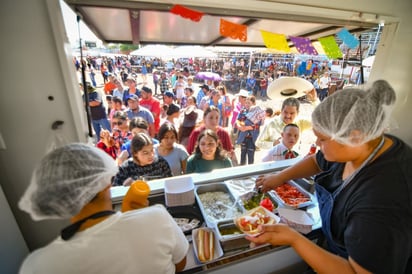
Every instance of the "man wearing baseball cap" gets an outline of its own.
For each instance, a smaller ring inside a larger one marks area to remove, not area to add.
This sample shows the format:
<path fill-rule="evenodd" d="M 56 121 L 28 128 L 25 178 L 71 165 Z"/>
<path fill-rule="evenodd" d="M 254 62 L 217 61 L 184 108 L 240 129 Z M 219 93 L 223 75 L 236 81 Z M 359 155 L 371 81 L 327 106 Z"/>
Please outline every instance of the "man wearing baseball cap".
<path fill-rule="evenodd" d="M 201 109 L 200 106 L 201 101 L 202 103 L 202 98 L 208 95 L 210 90 L 209 86 L 207 84 L 203 84 L 205 85 L 200 86 L 200 89 L 197 95 L 196 99 L 197 105 L 198 103 L 198 108 Z"/>
<path fill-rule="evenodd" d="M 107 116 L 106 110 L 102 102 L 102 98 L 100 93 L 92 86 L 90 82 L 86 82 L 86 88 L 90 110 L 90 114 L 93 128 L 95 133 L 96 139 L 96 144 L 100 139 L 100 133 L 102 129 L 107 129 L 105 130 L 111 131 L 111 127 L 109 122 Z M 79 87 L 83 88 L 82 82 Z M 83 96 L 83 100 L 85 100 L 84 95 Z"/>
<path fill-rule="evenodd" d="M 144 86 L 141 90 L 141 97 L 139 101 L 140 106 L 145 108 L 149 110 L 152 114 L 154 118 L 154 129 L 155 135 L 158 133 L 160 125 L 161 104 L 159 100 L 158 99 L 153 97 L 153 93 L 151 88 Z"/>
<path fill-rule="evenodd" d="M 155 133 L 154 122 L 154 118 L 151 112 L 146 108 L 139 105 L 139 98 L 134 94 L 128 96 L 127 102 L 129 107 L 127 111 L 126 111 L 129 120 L 133 119 L 135 117 L 141 117 L 145 119 L 149 124 L 149 133 L 151 137 L 154 137 Z"/>
<path fill-rule="evenodd" d="M 175 97 L 174 93 L 170 91 L 166 91 L 163 95 L 163 102 L 165 105 L 169 105 L 173 103 L 175 98 Z"/>
<path fill-rule="evenodd" d="M 123 100 L 125 105 L 128 106 L 128 99 L 129 95 L 135 95 L 138 97 L 140 97 L 140 92 L 137 88 L 136 85 L 137 87 L 136 79 L 130 76 L 126 79 L 126 85 L 129 87 L 124 91 L 123 96 Z"/>

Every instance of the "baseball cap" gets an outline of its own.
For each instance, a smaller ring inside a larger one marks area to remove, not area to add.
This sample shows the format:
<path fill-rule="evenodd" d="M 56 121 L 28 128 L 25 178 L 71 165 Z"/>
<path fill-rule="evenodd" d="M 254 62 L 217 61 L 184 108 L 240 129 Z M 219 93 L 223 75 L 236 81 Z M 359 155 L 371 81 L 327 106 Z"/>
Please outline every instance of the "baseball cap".
<path fill-rule="evenodd" d="M 133 100 L 138 101 L 139 99 L 137 95 L 133 94 L 132 94 L 128 96 L 127 99 L 128 100 Z"/>
<path fill-rule="evenodd" d="M 201 88 L 205 88 L 206 90 L 210 90 L 209 86 L 205 84 L 199 87 Z"/>
<path fill-rule="evenodd" d="M 165 91 L 163 95 L 168 97 L 173 98 L 175 97 L 173 92 L 170 91 L 166 91 L 166 93 Z"/>
<path fill-rule="evenodd" d="M 145 86 L 141 88 L 141 90 L 147 93 L 152 93 L 152 89 L 151 89 L 148 87 Z"/>
<path fill-rule="evenodd" d="M 87 80 L 86 84 L 86 88 L 87 92 L 92 92 L 96 90 L 92 85 L 90 81 L 89 83 Z M 82 82 L 78 83 L 82 86 L 83 86 L 83 83 Z"/>

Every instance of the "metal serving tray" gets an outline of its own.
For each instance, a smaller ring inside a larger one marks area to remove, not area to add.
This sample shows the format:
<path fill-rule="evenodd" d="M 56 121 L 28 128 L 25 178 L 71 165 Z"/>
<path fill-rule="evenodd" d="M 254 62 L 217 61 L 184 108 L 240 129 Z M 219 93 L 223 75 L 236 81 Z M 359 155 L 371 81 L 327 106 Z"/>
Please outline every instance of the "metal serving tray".
<path fill-rule="evenodd" d="M 292 180 L 285 183 L 295 187 L 296 187 L 298 191 L 302 193 L 305 197 L 309 199 L 309 201 L 298 204 L 300 205 L 294 206 L 290 205 L 284 202 L 282 198 L 277 194 L 275 190 L 269 191 L 268 194 L 272 197 L 278 202 L 280 208 L 281 207 L 294 209 L 299 208 L 306 208 L 306 207 L 314 205 L 314 203 L 313 196 L 301 186 L 297 183 Z"/>
<path fill-rule="evenodd" d="M 226 220 L 224 221 L 219 221 L 216 225 L 215 229 L 217 237 L 221 245 L 224 252 L 241 249 L 248 248 L 251 243 L 245 239 L 245 234 L 238 229 L 233 220 Z"/>
<path fill-rule="evenodd" d="M 300 179 L 296 179 L 292 181 L 301 187 L 305 190 L 312 195 L 314 195 L 315 191 L 315 185 L 313 180 L 309 180 L 306 178 L 302 178 Z"/>
<path fill-rule="evenodd" d="M 246 211 L 250 210 L 254 207 L 256 207 L 260 205 L 260 201 L 262 200 L 262 195 L 264 196 L 263 199 L 267 197 L 268 198 L 270 199 L 274 206 L 273 211 L 278 207 L 278 202 L 272 195 L 261 193 L 256 193 L 255 191 L 251 191 L 249 192 L 248 192 L 239 196 L 239 199 L 241 204 L 245 210 Z M 255 199 L 256 203 L 251 207 L 247 206 L 246 204 L 250 199 Z"/>
<path fill-rule="evenodd" d="M 227 220 L 233 220 L 234 217 L 242 215 L 245 211 L 244 209 L 236 198 L 225 183 L 212 183 L 210 184 L 198 185 L 195 189 L 195 197 L 207 226 L 214 228 L 217 222 Z"/>

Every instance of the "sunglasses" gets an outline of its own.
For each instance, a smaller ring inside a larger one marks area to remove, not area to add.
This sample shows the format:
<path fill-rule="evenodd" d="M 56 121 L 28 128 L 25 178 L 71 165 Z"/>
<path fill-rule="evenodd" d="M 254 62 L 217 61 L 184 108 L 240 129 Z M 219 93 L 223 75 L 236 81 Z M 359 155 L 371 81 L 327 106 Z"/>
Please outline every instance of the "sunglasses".
<path fill-rule="evenodd" d="M 116 121 L 118 122 L 113 122 L 113 125 L 122 125 L 123 123 L 123 121 Z"/>

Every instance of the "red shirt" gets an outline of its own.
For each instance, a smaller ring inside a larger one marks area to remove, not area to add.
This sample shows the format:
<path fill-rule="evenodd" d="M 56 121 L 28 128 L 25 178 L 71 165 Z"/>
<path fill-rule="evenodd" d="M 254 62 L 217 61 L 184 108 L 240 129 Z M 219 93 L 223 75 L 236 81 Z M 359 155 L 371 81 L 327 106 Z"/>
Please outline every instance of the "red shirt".
<path fill-rule="evenodd" d="M 151 112 L 154 117 L 154 123 L 155 133 L 157 134 L 159 130 L 160 126 L 160 120 L 161 106 L 160 101 L 155 98 L 152 97 L 152 98 L 148 100 L 142 99 L 139 100 L 139 105 L 147 109 Z"/>
<path fill-rule="evenodd" d="M 109 155 L 115 160 L 116 160 L 116 150 L 114 146 L 110 147 L 107 147 L 101 140 L 96 144 L 96 148 L 97 147 L 101 149 L 107 153 Z"/>
<path fill-rule="evenodd" d="M 230 136 L 226 130 L 220 127 L 218 127 L 216 132 L 221 143 L 222 144 L 222 148 L 228 152 L 230 152 L 233 150 L 233 146 L 231 142 Z M 187 146 L 187 150 L 189 154 L 192 154 L 195 149 L 195 147 L 199 134 L 205 129 L 205 125 L 200 127 L 193 130 L 189 138 L 189 140 Z"/>
<path fill-rule="evenodd" d="M 104 90 L 105 94 L 111 94 L 112 92 L 116 87 L 116 85 L 112 82 L 110 81 L 104 84 Z"/>

